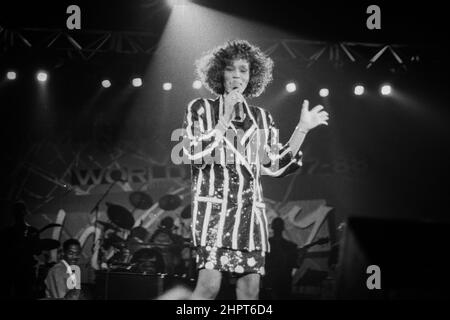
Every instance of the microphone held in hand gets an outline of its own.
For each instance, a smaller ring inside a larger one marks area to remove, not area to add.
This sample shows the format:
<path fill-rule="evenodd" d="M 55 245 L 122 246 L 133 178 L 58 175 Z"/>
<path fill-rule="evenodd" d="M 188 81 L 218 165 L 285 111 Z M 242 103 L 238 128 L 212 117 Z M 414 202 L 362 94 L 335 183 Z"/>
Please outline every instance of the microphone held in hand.
<path fill-rule="evenodd" d="M 242 111 L 243 109 L 243 107 L 242 102 L 237 102 L 234 106 L 234 117 L 236 121 L 242 121 L 241 109 Z M 239 87 L 235 86 L 237 87 L 233 87 L 233 90 L 235 90 L 239 88 Z"/>
<path fill-rule="evenodd" d="M 237 121 L 241 121 L 242 118 L 240 110 L 242 110 L 242 102 L 239 102 L 234 105 L 235 118 Z"/>

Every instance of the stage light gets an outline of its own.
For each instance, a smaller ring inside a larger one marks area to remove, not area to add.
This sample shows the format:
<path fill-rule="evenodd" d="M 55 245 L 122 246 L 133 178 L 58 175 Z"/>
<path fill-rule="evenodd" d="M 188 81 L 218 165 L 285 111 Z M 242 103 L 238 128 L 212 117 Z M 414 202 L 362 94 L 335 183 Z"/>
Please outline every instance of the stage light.
<path fill-rule="evenodd" d="M 172 88 L 172 83 L 168 82 L 167 82 L 163 84 L 163 90 L 168 91 L 170 91 Z"/>
<path fill-rule="evenodd" d="M 48 76 L 46 72 L 38 72 L 37 76 L 37 80 L 41 82 L 43 82 L 47 81 Z"/>
<path fill-rule="evenodd" d="M 320 88 L 319 95 L 322 97 L 327 97 L 329 94 L 329 90 L 326 88 L 322 88 L 321 90 Z"/>
<path fill-rule="evenodd" d="M 364 87 L 362 85 L 358 85 L 354 87 L 354 94 L 357 95 L 362 95 L 364 92 Z"/>
<path fill-rule="evenodd" d="M 107 80 L 103 80 L 102 83 L 101 83 L 104 88 L 109 88 L 111 86 L 111 82 L 110 81 L 106 79 Z"/>
<path fill-rule="evenodd" d="M 383 85 L 381 89 L 381 94 L 384 95 L 390 95 L 392 91 L 392 89 L 390 85 Z"/>
<path fill-rule="evenodd" d="M 6 76 L 8 80 L 15 80 L 17 76 L 16 74 L 17 73 L 13 71 L 9 71 Z"/>
<path fill-rule="evenodd" d="M 134 78 L 132 81 L 132 85 L 135 87 L 139 87 L 142 86 L 142 79 L 140 78 Z"/>
<path fill-rule="evenodd" d="M 287 84 L 286 87 L 286 91 L 290 93 L 295 92 L 296 90 L 296 84 L 292 82 L 291 82 Z"/>
<path fill-rule="evenodd" d="M 202 86 L 202 84 L 200 80 L 195 80 L 193 83 L 193 88 L 196 89 L 200 89 Z"/>

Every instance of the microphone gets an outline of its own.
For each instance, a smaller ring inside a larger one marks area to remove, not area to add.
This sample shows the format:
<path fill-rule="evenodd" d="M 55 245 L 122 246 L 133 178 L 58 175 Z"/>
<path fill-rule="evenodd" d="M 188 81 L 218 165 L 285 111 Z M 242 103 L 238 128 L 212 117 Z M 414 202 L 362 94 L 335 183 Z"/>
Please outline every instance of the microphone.
<path fill-rule="evenodd" d="M 239 102 L 234 105 L 234 107 L 235 117 L 236 121 L 241 121 L 242 117 L 241 116 L 240 110 L 243 110 L 243 107 L 242 102 Z M 238 89 L 238 87 L 233 87 L 233 90 Z"/>
<path fill-rule="evenodd" d="M 235 118 L 237 121 L 241 121 L 242 117 L 241 116 L 240 111 L 242 107 L 242 103 L 241 102 L 237 102 L 239 103 L 236 103 L 234 107 L 235 111 Z"/>

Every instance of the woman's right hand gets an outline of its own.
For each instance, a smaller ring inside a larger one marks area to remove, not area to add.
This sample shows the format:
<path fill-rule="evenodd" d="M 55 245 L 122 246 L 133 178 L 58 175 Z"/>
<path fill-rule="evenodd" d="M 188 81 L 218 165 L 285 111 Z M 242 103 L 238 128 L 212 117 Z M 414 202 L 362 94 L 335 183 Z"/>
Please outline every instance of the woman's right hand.
<path fill-rule="evenodd" d="M 234 106 L 238 103 L 242 103 L 244 102 L 244 98 L 242 94 L 240 93 L 239 89 L 235 89 L 224 95 L 224 120 L 227 124 L 233 118 L 235 111 Z"/>

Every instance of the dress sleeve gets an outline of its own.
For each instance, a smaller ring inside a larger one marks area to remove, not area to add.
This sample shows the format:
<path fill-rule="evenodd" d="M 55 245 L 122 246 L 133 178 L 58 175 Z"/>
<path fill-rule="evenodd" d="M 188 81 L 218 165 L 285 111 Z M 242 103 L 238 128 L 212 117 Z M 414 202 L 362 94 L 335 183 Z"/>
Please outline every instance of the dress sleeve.
<path fill-rule="evenodd" d="M 302 164 L 303 153 L 300 151 L 294 155 L 288 142 L 282 145 L 279 141 L 279 130 L 276 126 L 272 116 L 267 111 L 266 122 L 267 123 L 266 130 L 267 132 L 264 147 L 264 159 L 261 166 L 262 174 L 277 177 L 283 177 L 295 172 Z"/>
<path fill-rule="evenodd" d="M 211 107 L 206 105 L 205 99 L 195 99 L 189 103 L 186 109 L 183 126 L 183 152 L 188 159 L 190 164 L 202 168 L 207 164 L 211 164 L 213 160 L 213 152 L 223 139 L 226 129 L 224 126 L 218 125 L 214 126 L 211 122 L 211 117 L 207 113 L 212 112 Z"/>

